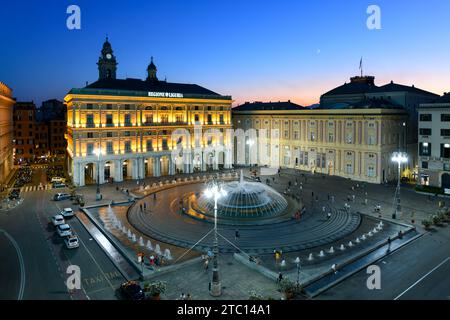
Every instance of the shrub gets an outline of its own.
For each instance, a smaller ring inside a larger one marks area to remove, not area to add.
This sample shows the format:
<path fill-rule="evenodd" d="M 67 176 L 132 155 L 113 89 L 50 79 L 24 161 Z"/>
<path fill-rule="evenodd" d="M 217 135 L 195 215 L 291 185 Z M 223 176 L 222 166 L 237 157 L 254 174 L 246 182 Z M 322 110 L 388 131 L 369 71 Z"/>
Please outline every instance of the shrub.
<path fill-rule="evenodd" d="M 433 215 L 432 220 L 433 224 L 438 225 L 441 223 L 441 220 L 439 216 L 437 215 Z"/>
<path fill-rule="evenodd" d="M 429 229 L 431 227 L 432 223 L 431 221 L 427 220 L 423 220 L 422 222 L 422 226 L 423 225 L 425 229 Z"/>
<path fill-rule="evenodd" d="M 149 284 L 145 284 L 148 286 L 146 288 L 144 284 L 144 287 L 145 291 L 149 293 L 152 296 L 157 296 L 165 293 L 167 286 L 165 282 L 159 281 L 157 281 Z"/>
<path fill-rule="evenodd" d="M 260 294 L 253 290 L 252 289 L 249 293 L 249 300 L 264 300 L 264 297 Z"/>

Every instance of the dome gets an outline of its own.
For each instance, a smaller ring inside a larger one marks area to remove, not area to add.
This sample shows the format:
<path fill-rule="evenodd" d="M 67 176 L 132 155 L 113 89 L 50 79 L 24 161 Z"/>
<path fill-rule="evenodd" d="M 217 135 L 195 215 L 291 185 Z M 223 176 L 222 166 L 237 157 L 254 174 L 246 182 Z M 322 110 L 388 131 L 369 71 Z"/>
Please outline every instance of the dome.
<path fill-rule="evenodd" d="M 241 181 L 234 181 L 226 184 L 222 187 L 226 191 L 226 195 L 218 199 L 218 218 L 262 218 L 274 217 L 282 214 L 288 206 L 287 200 L 272 188 L 259 182 L 250 182 L 244 181 L 241 177 Z M 202 194 L 197 201 L 198 208 L 205 214 L 212 215 L 214 211 L 214 200 Z"/>

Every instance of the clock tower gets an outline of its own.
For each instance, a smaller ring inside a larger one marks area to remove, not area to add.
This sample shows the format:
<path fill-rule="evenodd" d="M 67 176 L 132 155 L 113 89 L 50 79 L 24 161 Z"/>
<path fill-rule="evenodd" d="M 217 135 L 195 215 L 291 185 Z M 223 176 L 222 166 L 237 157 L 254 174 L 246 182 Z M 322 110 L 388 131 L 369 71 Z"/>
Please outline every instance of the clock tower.
<path fill-rule="evenodd" d="M 101 51 L 101 55 L 97 63 L 99 72 L 99 80 L 106 79 L 116 79 L 117 62 L 112 49 L 111 45 L 108 40 L 107 36 Z"/>

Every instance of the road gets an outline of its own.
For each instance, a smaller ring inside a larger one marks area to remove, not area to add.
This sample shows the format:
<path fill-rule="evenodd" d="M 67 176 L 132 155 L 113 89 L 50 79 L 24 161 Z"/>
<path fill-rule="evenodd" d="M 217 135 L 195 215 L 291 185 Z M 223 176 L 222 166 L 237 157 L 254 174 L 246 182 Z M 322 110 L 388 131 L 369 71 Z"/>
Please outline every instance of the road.
<path fill-rule="evenodd" d="M 91 237 L 76 217 L 71 218 L 68 222 L 80 239 L 80 248 L 69 250 L 65 248 L 62 240 L 57 235 L 53 227 L 49 222 L 51 216 L 57 213 L 64 207 L 73 207 L 70 200 L 57 202 L 51 200 L 56 192 L 60 192 L 65 189 L 57 190 L 45 190 L 26 192 L 21 195 L 24 199 L 23 203 L 14 209 L 9 211 L 0 213 L 0 282 L 2 286 L 0 293 L 0 299 L 49 299 L 53 300 L 82 299 L 117 299 L 117 287 L 125 280 L 105 253 Z M 81 273 L 81 290 L 75 290 L 69 293 L 65 284 L 69 275 L 66 271 L 69 265 L 76 265 L 80 267 Z M 46 183 L 44 171 L 38 169 L 33 179 L 33 184 Z"/>
<path fill-rule="evenodd" d="M 317 299 L 361 299 L 365 300 L 386 299 L 391 300 L 396 299 L 400 300 L 421 299 L 450 299 L 450 227 L 441 227 L 436 231 L 428 233 L 408 245 L 389 255 L 377 263 L 381 271 L 381 290 L 369 290 L 366 285 L 369 275 L 363 270 L 320 295 Z"/>

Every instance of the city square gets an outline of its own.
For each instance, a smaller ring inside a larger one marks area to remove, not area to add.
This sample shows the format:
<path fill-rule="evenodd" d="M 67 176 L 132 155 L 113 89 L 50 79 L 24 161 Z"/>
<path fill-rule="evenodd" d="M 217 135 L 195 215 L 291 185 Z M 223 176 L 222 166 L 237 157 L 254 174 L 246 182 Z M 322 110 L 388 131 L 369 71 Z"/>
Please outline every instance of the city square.
<path fill-rule="evenodd" d="M 323 8 L 318 4 L 290 3 L 276 9 L 291 18 L 269 24 L 282 36 L 278 41 L 266 35 L 262 16 L 271 21 L 276 15 L 250 1 L 235 16 L 247 21 L 244 13 L 259 7 L 261 16 L 251 18 L 255 29 L 239 22 L 225 30 L 208 20 L 200 26 L 199 12 L 226 18 L 221 6 L 235 12 L 232 4 L 133 4 L 103 8 L 100 4 L 75 4 L 64 8 L 65 25 L 59 29 L 54 18 L 38 22 L 35 29 L 16 24 L 22 4 L 11 4 L 10 29 L 35 36 L 16 44 L 6 32 L 12 46 L 4 49 L 8 59 L 0 59 L 0 158 L 0 300 L 75 300 L 182 301 L 181 314 L 210 311 L 187 308 L 189 300 L 206 303 L 255 302 L 253 311 L 268 312 L 272 302 L 299 304 L 312 300 L 450 300 L 450 94 L 446 86 L 449 65 L 434 66 L 441 57 L 432 55 L 415 65 L 403 57 L 419 50 L 418 43 L 407 42 L 413 49 L 404 51 L 383 32 L 400 28 L 389 15 L 386 29 L 381 29 L 381 9 L 400 15 L 394 4 L 362 6 L 355 3 L 345 4 L 326 4 L 349 15 L 347 19 L 333 17 L 322 27 L 310 27 Z M 336 25 L 352 29 L 346 33 L 371 42 L 358 44 L 346 38 L 339 44 L 326 41 L 316 48 L 315 40 L 292 42 L 293 51 L 282 46 L 291 42 L 287 36 L 304 37 L 302 27 L 322 39 L 329 28 L 338 40 Z M 105 19 L 121 11 L 137 18 L 108 30 Z M 375 43 L 381 38 L 404 55 L 392 52 L 393 63 L 382 57 L 386 52 Z M 214 31 L 246 50 L 239 52 L 228 51 L 227 41 L 213 43 Z M 34 63 L 23 47 L 27 41 L 38 49 L 42 64 Z M 433 5 L 427 19 L 434 22 L 445 9 L 446 4 Z M 62 42 L 54 44 L 61 56 L 50 53 L 43 43 L 59 36 Z M 177 30 L 162 27 L 169 9 L 173 14 Z M 142 27 L 149 11 L 158 24 Z M 349 21 L 361 13 L 362 27 L 355 28 Z M 177 37 L 190 32 L 201 40 L 199 45 L 189 37 Z M 14 70 L 11 62 L 21 58 L 25 62 Z M 57 6 L 49 6 L 47 14 L 59 14 Z M 310 12 L 307 20 L 297 18 L 298 12 Z M 48 28 L 41 43 L 37 39 L 43 28 Z M 421 39 L 435 46 L 434 36 Z M 344 43 L 350 50 L 335 53 Z"/>

